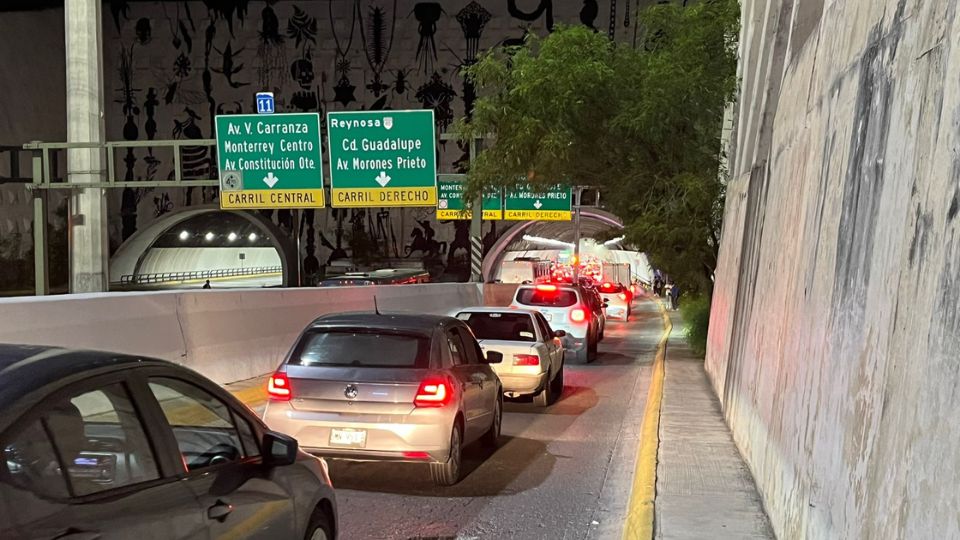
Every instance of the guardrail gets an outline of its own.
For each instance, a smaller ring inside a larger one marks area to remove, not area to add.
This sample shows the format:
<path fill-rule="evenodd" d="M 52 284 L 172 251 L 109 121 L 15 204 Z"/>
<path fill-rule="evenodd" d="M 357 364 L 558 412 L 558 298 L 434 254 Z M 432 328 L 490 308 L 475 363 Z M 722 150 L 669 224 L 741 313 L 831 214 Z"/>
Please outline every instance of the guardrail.
<path fill-rule="evenodd" d="M 120 284 L 152 284 L 227 277 L 250 276 L 283 272 L 281 266 L 268 267 L 238 268 L 183 272 L 152 273 L 128 275 L 121 276 Z"/>

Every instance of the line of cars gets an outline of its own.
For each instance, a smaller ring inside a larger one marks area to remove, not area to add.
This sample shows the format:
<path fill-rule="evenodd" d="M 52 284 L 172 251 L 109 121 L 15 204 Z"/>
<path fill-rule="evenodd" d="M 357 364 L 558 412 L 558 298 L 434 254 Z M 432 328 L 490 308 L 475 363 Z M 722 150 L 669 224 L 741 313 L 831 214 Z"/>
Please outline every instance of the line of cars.
<path fill-rule="evenodd" d="M 462 479 L 462 449 L 475 441 L 494 448 L 500 436 L 504 397 L 532 396 L 537 405 L 550 406 L 563 392 L 565 359 L 590 360 L 602 333 L 602 303 L 598 319 L 594 296 L 584 286 L 541 284 L 519 286 L 510 308 L 474 307 L 459 309 L 447 316 L 367 313 L 337 314 L 319 318 L 306 327 L 267 384 L 270 398 L 261 418 L 219 386 L 188 369 L 163 361 L 133 356 L 45 347 L 0 345 L 0 538 L 208 538 L 217 537 L 329 539 L 338 536 L 336 499 L 324 458 L 427 463 L 433 482 L 444 487 Z"/>

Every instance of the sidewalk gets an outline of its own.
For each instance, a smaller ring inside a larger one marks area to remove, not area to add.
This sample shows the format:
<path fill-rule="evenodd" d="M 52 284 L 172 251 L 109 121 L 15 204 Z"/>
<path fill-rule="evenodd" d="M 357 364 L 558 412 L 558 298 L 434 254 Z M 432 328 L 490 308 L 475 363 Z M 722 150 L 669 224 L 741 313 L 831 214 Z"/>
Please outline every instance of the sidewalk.
<path fill-rule="evenodd" d="M 752 476 L 733 441 L 720 409 L 720 404 L 706 376 L 702 359 L 694 357 L 687 345 L 679 312 L 669 312 L 673 326 L 666 353 L 664 389 L 660 420 L 660 442 L 658 454 L 655 511 L 655 536 L 659 539 L 711 539 L 774 538 Z"/>

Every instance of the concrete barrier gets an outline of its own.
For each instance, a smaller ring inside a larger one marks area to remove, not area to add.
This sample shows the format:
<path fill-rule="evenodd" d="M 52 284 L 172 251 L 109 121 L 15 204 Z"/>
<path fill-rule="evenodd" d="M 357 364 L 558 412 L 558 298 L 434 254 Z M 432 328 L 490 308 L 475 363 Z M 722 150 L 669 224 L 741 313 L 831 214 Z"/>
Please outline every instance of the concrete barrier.
<path fill-rule="evenodd" d="M 0 299 L 0 342 L 49 345 L 106 350 L 161 358 L 185 365 L 222 384 L 246 379 L 272 371 L 287 352 L 297 334 L 313 319 L 325 313 L 372 310 L 374 294 L 381 311 L 443 314 L 456 307 L 478 305 L 482 302 L 481 288 L 475 284 L 427 284 L 417 285 L 315 289 L 281 289 L 177 292 L 115 293 Z"/>
<path fill-rule="evenodd" d="M 509 306 L 513 300 L 519 285 L 515 284 L 488 283 L 483 285 L 483 303 L 487 306 Z"/>

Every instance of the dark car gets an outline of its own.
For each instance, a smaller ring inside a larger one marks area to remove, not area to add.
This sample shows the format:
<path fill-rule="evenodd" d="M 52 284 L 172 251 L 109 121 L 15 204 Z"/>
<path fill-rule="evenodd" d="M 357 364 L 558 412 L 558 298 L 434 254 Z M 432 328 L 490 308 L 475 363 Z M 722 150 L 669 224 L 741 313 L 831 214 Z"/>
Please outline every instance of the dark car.
<path fill-rule="evenodd" d="M 483 353 L 468 325 L 452 317 L 429 315 L 357 313 L 328 315 L 315 320 L 302 332 L 291 352 L 268 382 L 269 399 L 263 419 L 273 428 L 295 435 L 308 451 L 324 456 L 354 460 L 429 463 L 433 482 L 445 486 L 457 483 L 462 477 L 461 452 L 464 446 L 478 440 L 491 447 L 498 443 L 502 418 L 502 384 L 490 365 L 503 361 L 500 352 Z"/>
<path fill-rule="evenodd" d="M 0 345 L 0 532 L 0 538 L 49 539 L 152 539 L 241 537 L 321 540 L 336 537 L 336 502 L 324 461 L 300 451 L 294 438 L 269 431 L 253 412 L 216 384 L 186 368 L 160 360 L 102 352 L 79 351 L 37 346 Z"/>

